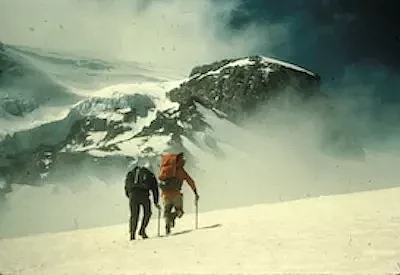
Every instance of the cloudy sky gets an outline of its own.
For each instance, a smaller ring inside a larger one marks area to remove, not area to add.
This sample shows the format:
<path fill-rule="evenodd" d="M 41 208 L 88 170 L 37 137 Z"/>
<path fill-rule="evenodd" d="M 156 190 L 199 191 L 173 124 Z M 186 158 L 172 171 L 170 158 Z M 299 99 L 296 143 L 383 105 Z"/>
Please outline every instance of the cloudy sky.
<path fill-rule="evenodd" d="M 0 40 L 8 43 L 70 51 L 74 51 L 152 63 L 162 66 L 177 67 L 187 72 L 195 65 L 222 58 L 260 54 L 291 62 L 307 68 L 321 75 L 323 82 L 323 88 L 326 92 L 365 94 L 372 95 L 375 101 L 387 103 L 400 100 L 398 72 L 400 68 L 400 30 L 397 17 L 399 2 L 394 0 L 203 0 L 10 0 L 0 0 Z"/>

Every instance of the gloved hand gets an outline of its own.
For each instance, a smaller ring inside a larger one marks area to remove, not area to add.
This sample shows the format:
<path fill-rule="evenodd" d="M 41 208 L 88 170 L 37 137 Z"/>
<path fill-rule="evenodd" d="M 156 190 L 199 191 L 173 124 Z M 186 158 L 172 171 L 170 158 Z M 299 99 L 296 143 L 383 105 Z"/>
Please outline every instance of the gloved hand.
<path fill-rule="evenodd" d="M 154 204 L 157 209 L 160 210 L 161 210 L 161 206 L 158 204 L 156 203 Z"/>

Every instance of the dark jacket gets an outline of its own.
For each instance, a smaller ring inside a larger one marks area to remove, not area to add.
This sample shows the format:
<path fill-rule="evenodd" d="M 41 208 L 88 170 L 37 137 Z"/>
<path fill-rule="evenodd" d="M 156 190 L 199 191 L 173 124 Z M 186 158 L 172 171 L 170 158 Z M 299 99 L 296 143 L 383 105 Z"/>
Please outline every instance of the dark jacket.
<path fill-rule="evenodd" d="M 142 167 L 142 168 L 146 174 L 147 178 L 146 182 L 147 187 L 146 189 L 140 188 L 135 188 L 133 185 L 133 169 L 127 173 L 125 180 L 125 193 L 128 198 L 132 198 L 138 196 L 143 197 L 141 196 L 149 197 L 149 191 L 153 192 L 152 193 L 153 199 L 155 204 L 158 204 L 159 200 L 159 195 L 158 184 L 155 175 L 148 169 L 144 167 Z"/>

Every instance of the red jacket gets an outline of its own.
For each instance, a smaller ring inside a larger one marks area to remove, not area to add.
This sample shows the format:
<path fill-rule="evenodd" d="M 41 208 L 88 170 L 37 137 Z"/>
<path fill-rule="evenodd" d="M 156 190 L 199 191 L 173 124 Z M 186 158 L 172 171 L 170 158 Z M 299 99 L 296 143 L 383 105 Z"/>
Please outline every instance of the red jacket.
<path fill-rule="evenodd" d="M 195 193 L 196 191 L 196 186 L 195 182 L 185 170 L 184 167 L 185 163 L 184 159 L 180 158 L 177 159 L 176 168 L 176 176 L 180 181 L 181 187 L 183 183 L 183 181 L 186 181 L 190 187 Z M 177 195 L 181 194 L 180 189 L 179 191 L 175 190 L 163 190 L 161 194 L 162 196 L 169 195 Z"/>

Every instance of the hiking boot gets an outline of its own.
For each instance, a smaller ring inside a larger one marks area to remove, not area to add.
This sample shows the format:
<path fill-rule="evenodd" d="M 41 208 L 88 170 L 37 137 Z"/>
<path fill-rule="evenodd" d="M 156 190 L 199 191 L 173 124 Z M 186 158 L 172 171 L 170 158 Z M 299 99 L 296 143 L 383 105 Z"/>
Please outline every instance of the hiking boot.
<path fill-rule="evenodd" d="M 141 231 L 139 234 L 143 239 L 147 239 L 148 237 L 148 236 L 145 231 Z"/>
<path fill-rule="evenodd" d="M 172 225 L 168 224 L 166 226 L 166 235 L 169 235 L 171 232 L 171 226 Z"/>
<path fill-rule="evenodd" d="M 176 216 L 174 216 L 171 221 L 171 227 L 174 228 L 175 224 L 175 222 Z"/>
<path fill-rule="evenodd" d="M 176 216 L 179 218 L 183 218 L 182 217 L 184 213 L 183 210 L 179 210 L 176 212 Z"/>

